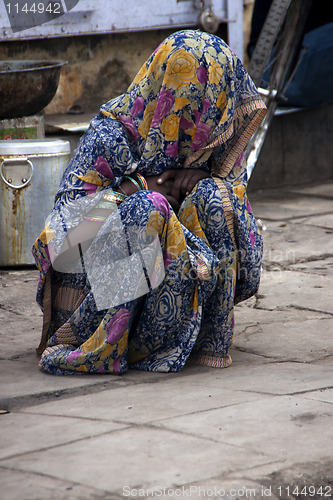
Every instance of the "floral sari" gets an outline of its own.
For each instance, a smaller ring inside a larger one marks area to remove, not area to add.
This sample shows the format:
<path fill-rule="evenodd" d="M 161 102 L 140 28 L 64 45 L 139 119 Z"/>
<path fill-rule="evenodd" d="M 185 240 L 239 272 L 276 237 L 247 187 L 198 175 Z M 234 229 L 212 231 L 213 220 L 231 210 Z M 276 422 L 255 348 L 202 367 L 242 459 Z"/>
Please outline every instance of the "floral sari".
<path fill-rule="evenodd" d="M 267 111 L 253 83 L 237 57 L 220 38 L 200 31 L 184 30 L 171 35 L 156 50 L 142 67 L 127 92 L 103 105 L 82 138 L 64 175 L 48 223 L 34 245 L 33 252 L 41 276 L 37 292 L 37 300 L 43 310 L 44 320 L 41 343 L 37 351 L 41 354 L 40 367 L 47 372 L 57 374 L 90 373 L 124 373 L 128 368 L 164 372 L 181 370 L 187 361 L 218 367 L 230 366 L 231 360 L 228 351 L 232 342 L 234 322 L 234 304 L 253 295 L 259 287 L 262 241 L 246 194 L 247 176 L 242 152 Z M 162 193 L 141 189 L 129 197 L 123 197 L 114 191 L 126 177 L 155 175 L 176 168 L 199 168 L 210 173 L 210 177 L 200 180 L 184 200 L 176 214 Z M 109 208 L 106 216 L 82 253 L 81 246 L 76 261 L 59 267 L 57 261 L 70 232 L 82 224 L 96 224 L 99 218 L 90 216 L 95 206 Z"/>

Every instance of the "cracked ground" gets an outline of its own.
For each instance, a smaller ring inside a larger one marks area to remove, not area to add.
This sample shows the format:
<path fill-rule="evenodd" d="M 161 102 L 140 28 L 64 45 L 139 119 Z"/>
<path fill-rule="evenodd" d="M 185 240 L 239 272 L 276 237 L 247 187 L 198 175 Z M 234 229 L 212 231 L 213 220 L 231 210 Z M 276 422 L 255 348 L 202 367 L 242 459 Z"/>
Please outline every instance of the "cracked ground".
<path fill-rule="evenodd" d="M 225 370 L 189 365 L 179 374 L 164 374 L 129 371 L 122 376 L 84 376 L 56 377 L 38 371 L 35 350 L 41 334 L 42 314 L 34 301 L 39 273 L 33 268 L 0 269 L 1 410 L 0 487 L 2 500 L 87 500 L 106 500 L 144 496 L 152 499 L 162 489 L 174 493 L 191 491 L 191 498 L 203 498 L 204 494 L 214 499 L 249 498 L 293 499 L 302 498 L 333 498 L 332 426 L 333 386 L 333 184 L 319 186 L 257 192 L 250 197 L 254 213 L 263 226 L 264 252 L 261 287 L 254 297 L 236 306 L 234 343 L 230 353 L 233 359 L 231 367 Z"/>

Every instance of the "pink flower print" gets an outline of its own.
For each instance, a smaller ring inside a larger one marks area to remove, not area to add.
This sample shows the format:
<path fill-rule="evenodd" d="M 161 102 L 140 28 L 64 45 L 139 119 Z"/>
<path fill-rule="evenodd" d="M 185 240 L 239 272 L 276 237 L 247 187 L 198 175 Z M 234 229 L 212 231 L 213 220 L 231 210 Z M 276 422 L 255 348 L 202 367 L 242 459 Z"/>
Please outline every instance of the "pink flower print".
<path fill-rule="evenodd" d="M 94 164 L 94 167 L 98 173 L 107 178 L 113 180 L 114 176 L 112 171 L 108 162 L 104 157 L 100 156 L 98 156 Z"/>
<path fill-rule="evenodd" d="M 56 254 L 54 246 L 52 244 L 48 244 L 48 246 L 45 250 L 45 251 L 49 258 L 50 262 L 54 262 L 55 258 L 56 258 Z"/>
<path fill-rule="evenodd" d="M 244 156 L 244 152 L 242 152 L 236 161 L 234 165 L 236 167 L 242 166 L 240 165 L 242 164 L 245 154 Z"/>
<path fill-rule="evenodd" d="M 211 104 L 209 99 L 207 97 L 204 101 L 202 112 L 202 114 L 206 113 L 206 112 L 209 108 Z"/>
<path fill-rule="evenodd" d="M 118 115 L 118 119 L 123 123 L 126 128 L 130 133 L 135 140 L 138 140 L 140 136 L 134 124 L 133 119 L 130 115 L 130 117 L 125 115 Z"/>
<path fill-rule="evenodd" d="M 44 258 L 41 254 L 41 258 L 40 256 L 42 271 L 43 269 L 44 273 L 50 268 L 50 263 L 44 259 Z"/>
<path fill-rule="evenodd" d="M 178 153 L 178 141 L 177 141 L 172 144 L 168 144 L 166 148 L 166 154 L 172 158 L 173 158 L 177 157 Z"/>
<path fill-rule="evenodd" d="M 143 97 L 139 96 L 135 99 L 131 111 L 132 116 L 134 116 L 134 117 L 138 115 L 143 111 L 145 104 Z"/>
<path fill-rule="evenodd" d="M 85 182 L 83 186 L 83 188 L 86 192 L 88 196 L 90 196 L 94 195 L 96 191 L 98 186 L 96 185 Z"/>
<path fill-rule="evenodd" d="M 253 231 L 250 231 L 249 233 L 249 237 L 251 244 L 252 249 L 254 248 L 255 244 L 255 235 Z"/>
<path fill-rule="evenodd" d="M 170 217 L 171 213 L 169 204 L 165 197 L 161 194 L 157 192 L 153 191 L 147 193 L 147 198 L 149 198 L 152 202 L 155 207 L 156 208 L 162 213 L 166 214 L 167 221 Z"/>
<path fill-rule="evenodd" d="M 153 271 L 150 277 L 151 286 L 154 288 L 159 284 L 159 276 L 157 272 L 155 271 Z"/>
<path fill-rule="evenodd" d="M 165 251 L 163 256 L 164 266 L 166 269 L 169 266 L 172 260 L 172 256 L 171 255 L 168 251 Z"/>
<path fill-rule="evenodd" d="M 76 350 L 72 352 L 67 356 L 67 361 L 68 363 L 72 363 L 74 361 L 82 355 L 82 351 Z"/>
<path fill-rule="evenodd" d="M 208 77 L 208 73 L 206 69 L 207 68 L 202 67 L 198 67 L 200 68 L 197 68 L 196 72 L 198 80 L 200 83 L 205 84 L 207 81 Z"/>
<path fill-rule="evenodd" d="M 195 136 L 191 146 L 191 150 L 196 151 L 206 145 L 210 135 L 211 131 L 211 127 L 208 125 L 204 123 L 200 122 L 197 126 L 197 128 Z"/>
<path fill-rule="evenodd" d="M 179 128 L 183 129 L 184 130 L 190 129 L 194 127 L 194 124 L 191 122 L 187 120 L 182 116 L 180 122 Z"/>
<path fill-rule="evenodd" d="M 127 327 L 129 319 L 130 313 L 127 309 L 122 309 L 116 313 L 106 325 L 106 329 L 108 333 L 108 343 L 113 344 L 117 342 L 123 335 Z"/>
<path fill-rule="evenodd" d="M 102 366 L 104 365 L 102 365 L 98 368 L 97 373 L 107 373 L 107 370 Z"/>
<path fill-rule="evenodd" d="M 252 213 L 252 209 L 249 201 L 247 197 L 246 198 L 246 206 L 248 213 L 252 214 L 250 213 Z"/>
<path fill-rule="evenodd" d="M 121 357 L 119 357 L 115 359 L 113 365 L 113 372 L 115 373 L 119 373 L 120 371 L 120 365 Z"/>
<path fill-rule="evenodd" d="M 170 110 L 173 106 L 174 102 L 174 96 L 172 92 L 168 89 L 162 88 L 156 107 L 154 115 L 151 126 L 153 127 L 160 124 Z"/>

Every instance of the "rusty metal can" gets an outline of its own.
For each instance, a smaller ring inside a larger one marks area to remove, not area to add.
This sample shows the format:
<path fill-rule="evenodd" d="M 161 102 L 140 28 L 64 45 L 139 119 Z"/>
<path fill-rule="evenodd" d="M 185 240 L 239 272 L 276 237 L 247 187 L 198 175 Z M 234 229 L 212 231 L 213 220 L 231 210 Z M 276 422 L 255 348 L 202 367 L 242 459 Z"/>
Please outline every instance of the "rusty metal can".
<path fill-rule="evenodd" d="M 51 211 L 54 203 L 54 198 L 57 191 L 64 171 L 68 163 L 71 154 L 69 141 L 57 139 L 51 139 L 27 140 L 10 140 L 0 141 L 0 190 L 1 194 L 0 213 L 0 266 L 18 266 L 34 264 L 31 248 L 34 242 L 43 229 L 47 217 Z"/>

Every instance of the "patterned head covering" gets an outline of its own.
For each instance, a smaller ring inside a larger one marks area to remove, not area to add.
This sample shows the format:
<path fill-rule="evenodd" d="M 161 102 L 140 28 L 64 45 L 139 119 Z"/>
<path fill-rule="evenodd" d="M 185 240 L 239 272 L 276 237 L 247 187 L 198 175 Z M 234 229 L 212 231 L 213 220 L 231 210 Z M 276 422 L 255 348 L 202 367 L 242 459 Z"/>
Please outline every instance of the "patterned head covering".
<path fill-rule="evenodd" d="M 239 59 L 221 39 L 211 34 L 190 30 L 184 30 L 173 34 L 164 41 L 144 64 L 128 89 L 124 94 L 110 101 L 101 107 L 101 116 L 119 120 L 125 126 L 131 137 L 131 148 L 140 159 L 137 167 L 140 172 L 148 174 L 156 173 L 156 165 L 162 170 L 185 167 L 197 168 L 205 164 L 211 155 L 209 166 L 213 174 L 224 177 L 229 173 L 252 135 L 266 114 L 266 108 L 253 83 Z M 213 148 L 216 152 L 211 156 Z"/>

